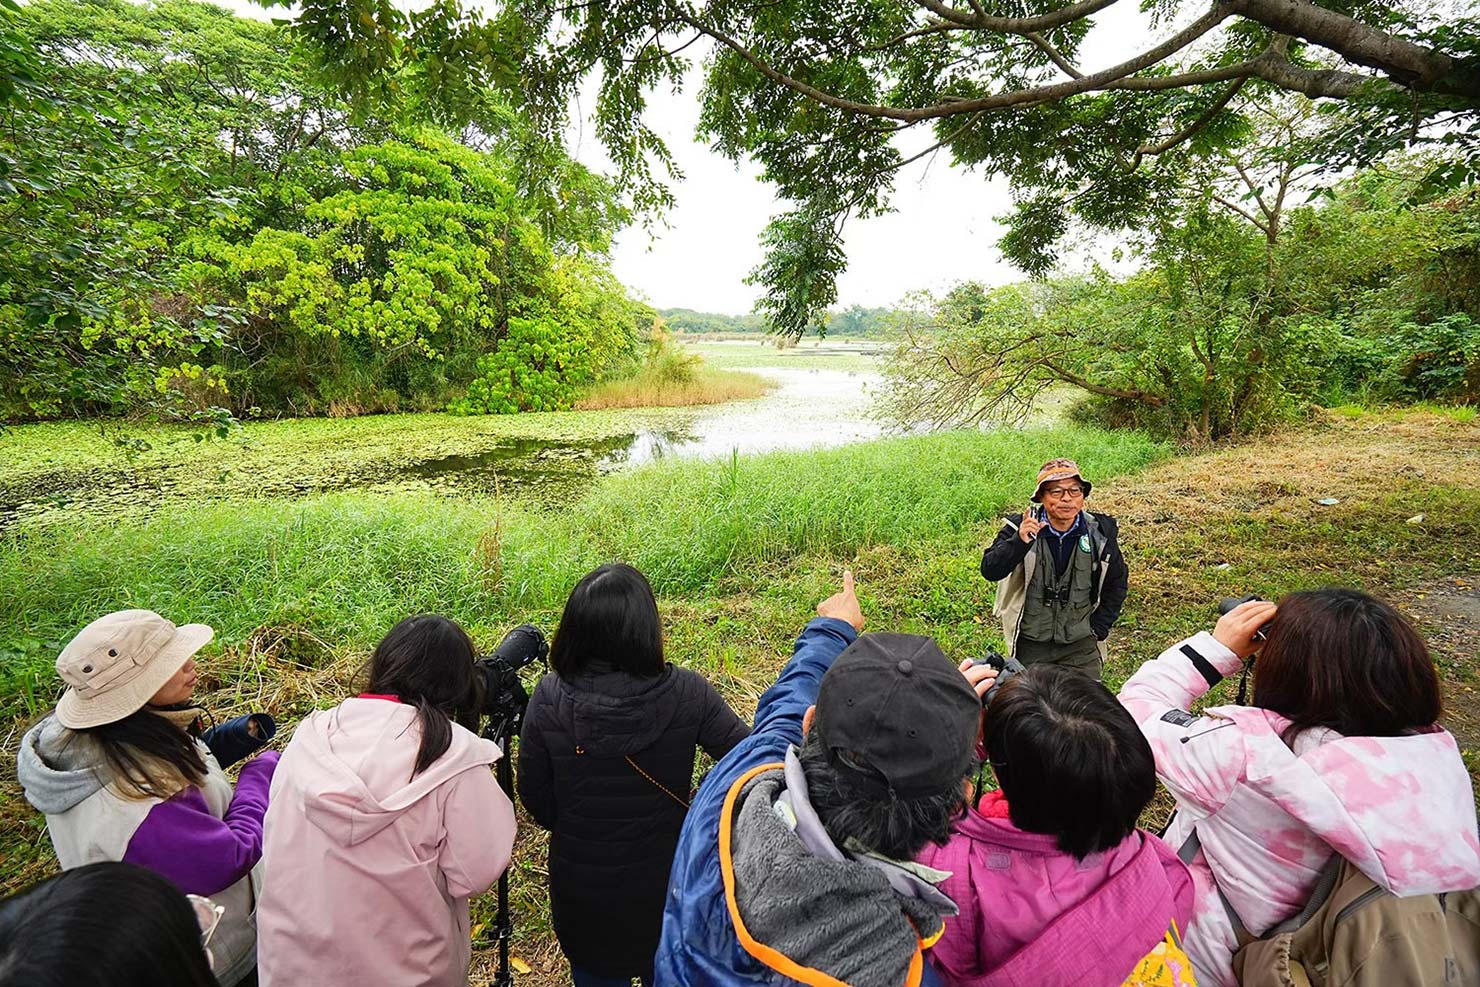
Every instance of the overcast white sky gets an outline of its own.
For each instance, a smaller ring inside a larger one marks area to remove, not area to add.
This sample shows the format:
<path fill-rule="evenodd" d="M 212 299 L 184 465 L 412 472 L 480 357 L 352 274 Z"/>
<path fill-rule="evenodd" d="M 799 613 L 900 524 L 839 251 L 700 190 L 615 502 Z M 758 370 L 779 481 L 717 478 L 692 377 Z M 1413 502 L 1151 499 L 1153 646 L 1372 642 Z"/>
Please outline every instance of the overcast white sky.
<path fill-rule="evenodd" d="M 749 312 L 758 292 L 742 280 L 760 259 L 759 233 L 780 208 L 771 188 L 758 179 L 759 168 L 748 161 L 736 166 L 694 138 L 698 117 L 698 75 L 678 95 L 660 92 L 652 96 L 650 123 L 668 144 L 686 178 L 674 188 L 677 204 L 652 233 L 637 225 L 619 235 L 611 258 L 618 278 L 659 307 L 678 307 L 733 314 Z M 838 305 L 888 306 L 919 288 L 938 293 L 965 279 L 1000 285 L 1023 277 L 1003 260 L 995 244 L 1003 229 L 993 218 L 1010 211 L 1008 182 L 951 167 L 946 151 L 910 166 L 896 178 L 893 213 L 865 221 L 853 220 L 845 230 L 848 266 L 838 283 Z M 1084 47 L 1084 68 L 1088 71 L 1121 61 L 1147 42 L 1147 23 L 1135 4 L 1120 3 L 1101 14 Z M 592 167 L 602 167 L 606 160 L 589 126 L 572 136 L 575 156 Z M 928 146 L 935 138 L 924 129 L 903 139 L 906 157 Z"/>
<path fill-rule="evenodd" d="M 617 277 L 656 306 L 736 314 L 750 311 L 758 291 L 742 282 L 761 257 L 758 235 L 780 207 L 770 187 L 757 178 L 758 168 L 748 161 L 736 166 L 694 138 L 698 115 L 698 73 L 681 93 L 657 92 L 651 96 L 649 123 L 665 139 L 685 177 L 673 187 L 677 205 L 650 231 L 637 224 L 619 235 L 611 258 Z M 951 167 L 949 153 L 940 153 L 910 166 L 896 178 L 893 213 L 866 221 L 852 221 L 846 229 L 847 270 L 839 280 L 839 307 L 893 305 L 909 292 L 922 289 L 939 293 L 962 279 L 1001 285 L 1022 276 L 1001 258 L 995 244 L 1002 230 L 994 218 L 1010 208 L 1007 183 Z M 1155 42 L 1137 5 L 1124 1 L 1099 14 L 1084 47 L 1081 68 L 1091 71 L 1122 60 Z M 573 155 L 591 167 L 605 169 L 606 157 L 588 122 L 572 131 Z M 248 0 L 215 0 L 242 14 L 263 19 L 285 16 L 280 7 L 269 13 Z M 905 156 L 927 147 L 932 139 L 928 130 L 902 137 Z M 594 106 L 594 89 L 589 88 L 581 110 Z M 1176 30 L 1170 25 L 1154 32 L 1155 41 Z"/>

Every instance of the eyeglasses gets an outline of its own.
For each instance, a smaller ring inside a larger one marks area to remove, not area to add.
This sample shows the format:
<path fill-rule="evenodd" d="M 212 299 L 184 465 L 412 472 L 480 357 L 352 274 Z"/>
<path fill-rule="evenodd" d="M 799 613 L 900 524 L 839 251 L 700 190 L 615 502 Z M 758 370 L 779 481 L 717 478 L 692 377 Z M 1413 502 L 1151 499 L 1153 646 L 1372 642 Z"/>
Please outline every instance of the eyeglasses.
<path fill-rule="evenodd" d="M 1043 492 L 1043 497 L 1047 499 L 1074 499 L 1083 495 L 1083 488 L 1078 485 L 1064 488 L 1048 489 Z"/>

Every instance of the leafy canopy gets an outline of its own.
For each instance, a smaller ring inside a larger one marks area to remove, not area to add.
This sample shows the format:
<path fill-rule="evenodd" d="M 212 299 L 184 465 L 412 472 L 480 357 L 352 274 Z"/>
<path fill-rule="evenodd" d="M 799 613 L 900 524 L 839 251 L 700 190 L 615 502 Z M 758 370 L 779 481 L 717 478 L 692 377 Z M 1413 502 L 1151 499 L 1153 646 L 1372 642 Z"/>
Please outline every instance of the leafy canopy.
<path fill-rule="evenodd" d="M 640 208 L 663 206 L 666 148 L 642 120 L 653 87 L 679 84 L 695 53 L 706 53 L 700 132 L 726 155 L 754 157 L 789 207 L 763 235 L 769 256 L 753 275 L 768 291 L 760 307 L 778 330 L 798 334 L 819 320 L 843 263 L 841 223 L 887 209 L 892 176 L 907 161 L 896 136 L 921 127 L 958 162 L 1012 178 L 1016 201 L 1002 249 L 1030 273 L 1052 268 L 1056 245 L 1075 222 L 1107 228 L 1139 223 L 1190 163 L 1227 149 L 1247 135 L 1252 111 L 1282 93 L 1318 100 L 1331 119 L 1311 158 L 1328 171 L 1373 161 L 1401 146 L 1438 142 L 1455 152 L 1442 177 L 1452 184 L 1473 176 L 1480 122 L 1480 22 L 1433 0 L 1381 3 L 1296 0 L 1146 1 L 1144 39 L 1106 68 L 1086 69 L 1084 46 L 1095 16 L 1126 0 L 1022 0 L 1003 6 L 972 0 L 766 0 L 616 0 L 593 4 L 502 0 L 478 18 L 444 0 L 421 15 L 397 15 L 385 0 L 318 0 L 305 6 L 297 23 L 336 82 L 361 95 L 407 74 L 454 72 L 458 83 L 478 73 L 528 113 L 543 141 L 558 141 L 571 103 L 585 79 L 600 78 L 595 124 Z M 485 62 L 450 64 L 447 54 L 483 51 Z M 452 84 L 443 112 L 455 114 L 464 89 Z M 425 43 L 433 21 L 445 32 L 440 46 Z"/>

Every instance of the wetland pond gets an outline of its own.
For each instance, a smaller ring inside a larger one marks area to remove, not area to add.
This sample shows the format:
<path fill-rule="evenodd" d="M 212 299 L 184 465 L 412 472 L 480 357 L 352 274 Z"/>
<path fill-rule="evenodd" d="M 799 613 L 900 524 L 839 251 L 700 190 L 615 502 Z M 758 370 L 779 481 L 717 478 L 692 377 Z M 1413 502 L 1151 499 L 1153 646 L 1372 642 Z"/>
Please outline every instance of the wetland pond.
<path fill-rule="evenodd" d="M 691 346 L 712 366 L 756 372 L 776 385 L 764 398 L 709 406 L 466 417 L 436 414 L 381 415 L 350 419 L 301 419 L 247 423 L 238 439 L 199 441 L 190 427 L 58 423 L 15 427 L 0 435 L 0 530 L 67 518 L 137 516 L 174 502 L 294 496 L 354 488 L 389 493 L 404 489 L 433 489 L 455 495 L 496 495 L 552 508 L 571 503 L 601 475 L 666 458 L 725 458 L 735 454 L 840 445 L 878 436 L 883 428 L 870 415 L 878 382 L 877 351 L 864 343 L 811 342 L 783 351 L 766 342 L 705 342 Z"/>

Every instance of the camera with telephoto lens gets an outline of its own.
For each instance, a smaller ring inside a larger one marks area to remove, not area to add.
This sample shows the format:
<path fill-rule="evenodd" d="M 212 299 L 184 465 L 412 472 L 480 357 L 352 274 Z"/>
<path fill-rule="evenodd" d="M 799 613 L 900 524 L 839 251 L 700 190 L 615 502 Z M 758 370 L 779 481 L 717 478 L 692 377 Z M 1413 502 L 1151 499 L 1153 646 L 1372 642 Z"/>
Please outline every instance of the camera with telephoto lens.
<path fill-rule="evenodd" d="M 511 742 L 519 734 L 530 697 L 519 677 L 520 670 L 539 660 L 548 659 L 549 649 L 544 634 L 532 624 L 523 624 L 507 633 L 490 655 L 475 661 L 474 712 L 488 719 L 480 735 L 496 744 L 504 756 L 498 758 L 494 770 L 498 784 L 511 801 L 515 796 L 512 772 Z M 508 867 L 497 879 L 496 905 L 492 931 L 497 947 L 497 960 L 492 984 L 496 987 L 514 987 L 510 948 L 513 932 L 513 921 L 508 902 Z"/>
<path fill-rule="evenodd" d="M 491 654 L 475 661 L 475 710 L 490 720 L 490 735 L 510 736 L 517 731 L 529 698 L 519 676 L 520 669 L 548 656 L 549 648 L 543 633 L 532 624 L 524 624 L 510 631 L 500 642 Z"/>
<path fill-rule="evenodd" d="M 987 707 L 997 692 L 1006 681 L 1025 671 L 1025 666 L 1013 658 L 1003 656 L 994 649 L 988 648 L 984 656 L 972 660 L 973 666 L 989 665 L 997 669 L 999 673 L 993 684 L 981 698 L 983 707 Z"/>

